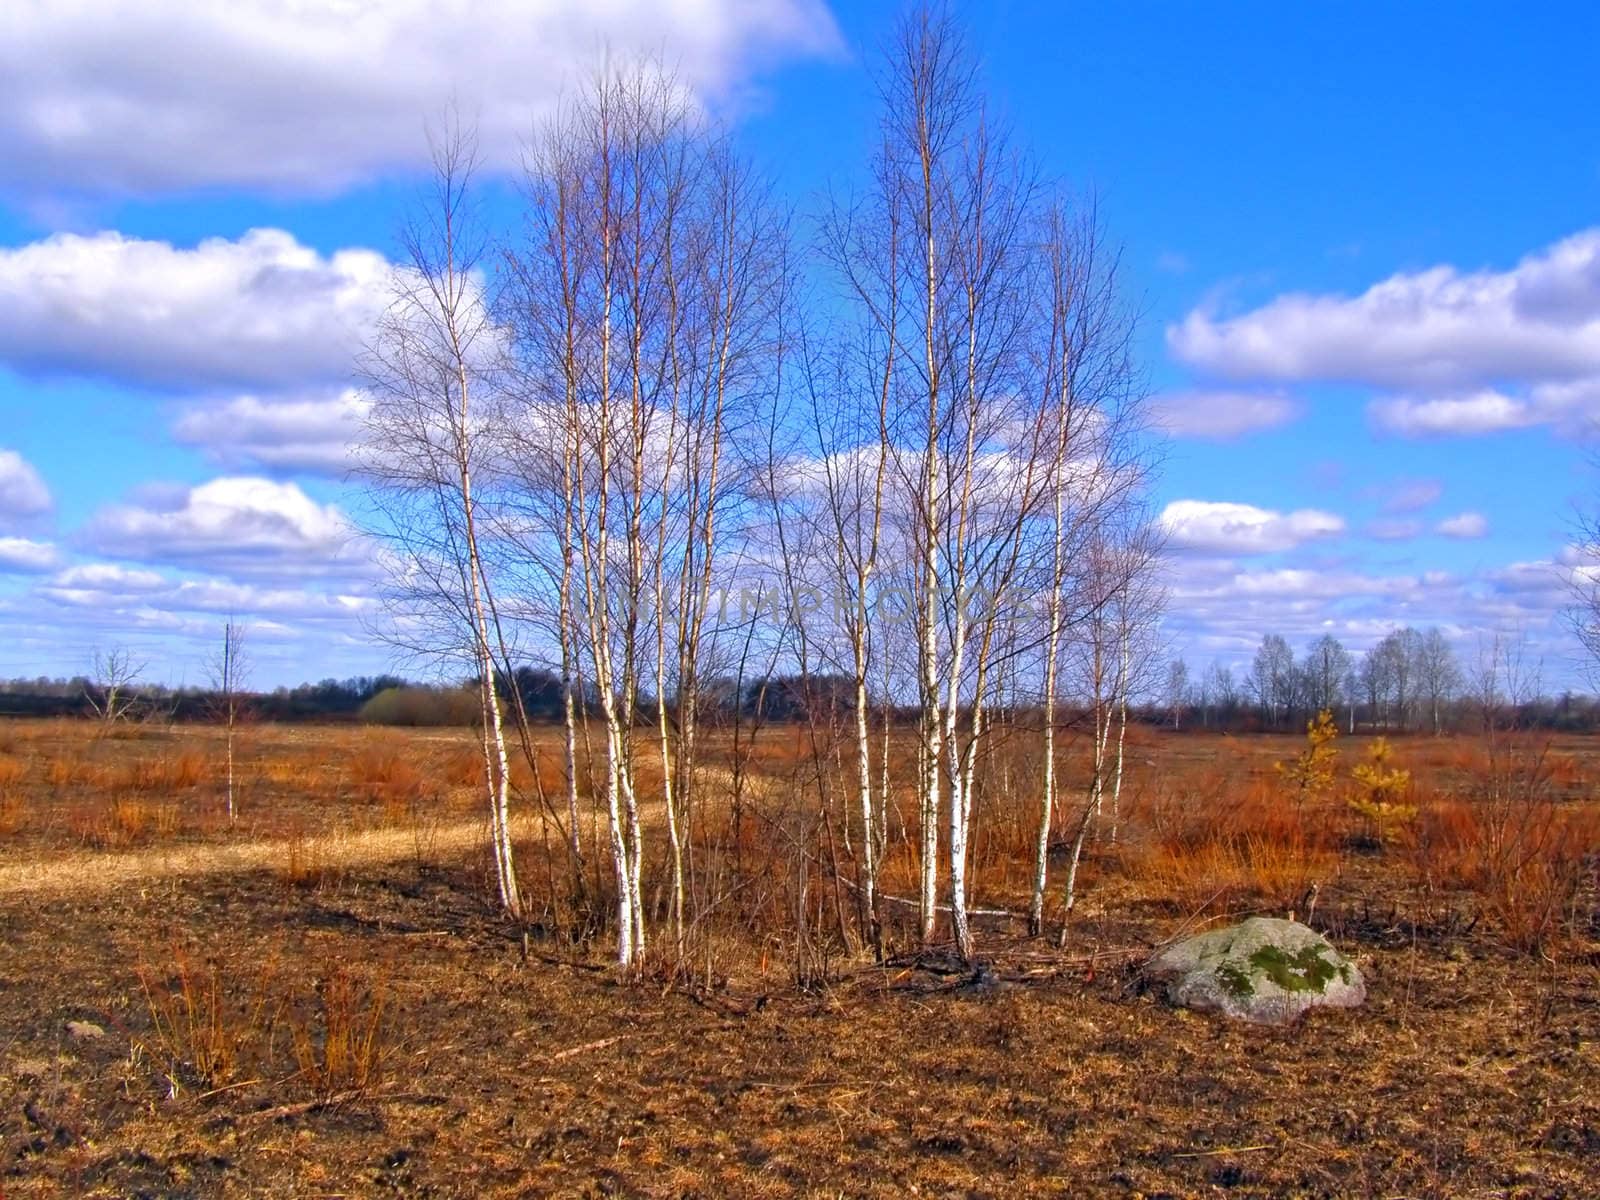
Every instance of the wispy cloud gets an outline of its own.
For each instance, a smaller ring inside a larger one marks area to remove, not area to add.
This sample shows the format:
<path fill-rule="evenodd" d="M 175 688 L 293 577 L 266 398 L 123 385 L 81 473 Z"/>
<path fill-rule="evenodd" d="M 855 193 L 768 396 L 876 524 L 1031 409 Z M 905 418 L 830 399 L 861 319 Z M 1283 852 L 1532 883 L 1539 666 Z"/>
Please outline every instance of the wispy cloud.
<path fill-rule="evenodd" d="M 1156 397 L 1151 404 L 1152 417 L 1156 425 L 1174 437 L 1216 440 L 1229 440 L 1249 434 L 1283 427 L 1298 419 L 1302 409 L 1293 399 L 1275 392 L 1213 391 L 1198 390 L 1169 393 Z"/>
<path fill-rule="evenodd" d="M 1364 530 L 1368 536 L 1378 540 L 1389 541 L 1409 540 L 1419 535 L 1424 527 L 1420 521 L 1408 518 L 1379 518 L 1368 523 Z"/>
<path fill-rule="evenodd" d="M 1487 535 L 1489 527 L 1487 519 L 1483 514 L 1473 511 L 1467 511 L 1441 520 L 1435 527 L 1435 532 L 1443 536 L 1460 539 L 1477 539 Z"/>
<path fill-rule="evenodd" d="M 36 468 L 13 449 L 0 449 L 0 519 L 36 516 L 49 510 L 53 503 L 51 493 Z"/>
<path fill-rule="evenodd" d="M 198 403 L 184 409 L 172 431 L 178 443 L 201 449 L 212 463 L 231 469 L 247 468 L 341 475 L 351 466 L 353 446 L 360 436 L 367 403 L 358 392 L 349 389 L 331 394 L 269 398 L 246 395 L 219 402 Z"/>
<path fill-rule="evenodd" d="M 1375 490 L 1382 501 L 1383 511 L 1389 514 L 1407 514 L 1417 512 L 1430 506 L 1439 500 L 1443 493 L 1443 484 L 1437 479 L 1400 479 Z"/>

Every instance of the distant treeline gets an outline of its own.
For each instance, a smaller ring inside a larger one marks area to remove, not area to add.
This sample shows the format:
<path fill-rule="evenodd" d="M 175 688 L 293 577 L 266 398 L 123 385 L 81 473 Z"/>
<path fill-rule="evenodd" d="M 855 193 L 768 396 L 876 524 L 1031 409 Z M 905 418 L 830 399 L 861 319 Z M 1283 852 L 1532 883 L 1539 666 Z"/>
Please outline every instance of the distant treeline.
<path fill-rule="evenodd" d="M 242 706 L 249 719 L 284 723 L 357 721 L 398 726 L 443 726 L 476 724 L 480 712 L 475 679 L 443 684 L 416 683 L 391 674 L 332 679 L 246 695 Z M 109 685 L 80 676 L 71 677 L 0 680 L 0 717 L 102 718 Z M 224 697 L 215 689 L 199 687 L 174 688 L 133 682 L 120 685 L 128 720 L 213 721 L 224 711 Z M 512 675 L 530 721 L 557 721 L 562 715 L 562 689 L 559 677 L 547 671 L 524 667 Z"/>
<path fill-rule="evenodd" d="M 249 695 L 247 708 L 253 719 L 288 722 L 357 720 L 363 707 L 385 691 L 415 687 L 397 676 L 379 675 L 326 680 Z M 0 680 L 0 716 L 95 718 L 106 694 L 106 686 L 84 677 Z M 180 721 L 210 721 L 220 713 L 222 697 L 216 690 L 197 687 L 174 688 L 136 683 L 125 688 L 132 704 L 128 716 L 134 719 L 152 717 Z"/>
<path fill-rule="evenodd" d="M 480 717 L 476 679 L 447 684 L 419 683 L 388 675 L 330 679 L 248 695 L 244 706 L 253 720 L 284 722 L 360 721 L 397 726 L 474 725 Z M 782 722 L 853 712 L 854 685 L 846 676 L 819 675 L 806 677 L 786 676 L 748 681 L 717 679 L 702 684 L 698 710 L 703 720 L 743 719 Z M 97 718 L 104 705 L 106 685 L 81 677 L 0 680 L 0 716 Z M 213 720 L 222 709 L 222 696 L 216 690 L 198 687 L 173 688 L 138 683 L 125 685 L 130 719 L 151 718 L 188 722 Z M 546 669 L 518 667 L 510 676 L 528 719 L 536 723 L 559 722 L 563 715 L 563 688 L 560 676 Z M 641 699 L 642 718 L 653 718 L 656 705 L 652 696 Z M 580 693 L 576 698 L 579 710 L 598 708 Z M 500 693 L 510 697 L 513 688 L 502 677 Z"/>
<path fill-rule="evenodd" d="M 1437 698 L 1437 708 L 1371 696 L 1358 696 L 1352 686 L 1319 696 L 1310 686 L 1275 695 L 1259 668 L 1236 690 L 1225 672 L 1210 672 L 1181 695 L 1178 724 L 1184 731 L 1294 731 L 1330 699 L 1340 725 L 1392 732 L 1440 730 L 1471 730 L 1481 718 L 1481 699 L 1456 686 Z M 380 675 L 324 680 L 247 695 L 243 707 L 247 720 L 275 722 L 354 722 L 403 727 L 470 727 L 480 720 L 477 680 L 433 684 Z M 716 678 L 700 684 L 697 719 L 709 725 L 816 722 L 830 725 L 854 716 L 855 683 L 846 675 L 782 675 L 751 680 Z M 0 717 L 99 718 L 106 689 L 85 677 L 0 680 Z M 223 697 L 212 688 L 130 685 L 127 719 L 209 723 L 224 711 Z M 1510 708 L 1521 727 L 1574 732 L 1600 731 L 1600 698 L 1568 692 L 1556 697 L 1535 697 L 1499 706 L 1502 717 Z M 502 697 L 519 696 L 528 719 L 538 725 L 563 720 L 563 682 L 553 671 L 524 666 L 499 681 Z M 990 716 L 999 723 L 1035 727 L 1043 717 L 1036 704 L 994 705 Z M 1146 725 L 1174 727 L 1173 703 L 1149 701 L 1131 706 L 1130 717 Z M 886 715 L 896 726 L 916 722 L 916 708 L 868 697 L 874 723 Z M 1067 702 L 1058 707 L 1057 723 L 1068 725 L 1092 718 L 1088 705 Z M 637 703 L 640 723 L 654 724 L 657 702 L 647 695 Z M 580 692 L 575 698 L 578 712 L 598 713 L 598 703 Z M 675 698 L 667 697 L 668 714 L 676 720 Z"/>
<path fill-rule="evenodd" d="M 1241 678 L 1226 663 L 1213 663 L 1195 678 L 1182 658 L 1170 661 L 1163 710 L 1171 727 L 1197 726 L 1224 730 L 1299 731 L 1322 709 L 1334 712 L 1342 728 L 1398 733 L 1468 731 L 1482 727 L 1489 713 L 1498 721 L 1510 719 L 1521 727 L 1584 732 L 1600 728 L 1600 699 L 1568 692 L 1554 698 L 1540 694 L 1540 666 L 1519 638 L 1495 638 L 1480 647 L 1476 662 L 1464 665 L 1441 629 L 1396 628 L 1360 655 L 1349 650 L 1330 634 L 1317 638 L 1298 656 L 1284 637 L 1268 632 Z"/>

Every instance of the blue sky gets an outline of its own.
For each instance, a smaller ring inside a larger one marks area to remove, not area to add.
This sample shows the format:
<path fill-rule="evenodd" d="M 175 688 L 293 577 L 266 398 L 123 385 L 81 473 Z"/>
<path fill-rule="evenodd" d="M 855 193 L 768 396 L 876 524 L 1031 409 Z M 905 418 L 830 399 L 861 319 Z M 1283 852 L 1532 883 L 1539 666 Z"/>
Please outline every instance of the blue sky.
<path fill-rule="evenodd" d="M 1573 505 L 1593 492 L 1585 436 L 1600 407 L 1600 9 L 1550 4 L 1513 17 L 1505 6 L 991 3 L 956 6 L 969 23 L 994 103 L 1050 174 L 1098 195 L 1107 232 L 1123 246 L 1126 289 L 1141 311 L 1140 363 L 1170 435 L 1156 501 L 1172 532 L 1170 641 L 1192 663 L 1243 659 L 1268 629 L 1301 643 L 1326 630 L 1362 649 L 1394 623 L 1441 624 L 1469 659 L 1481 636 L 1519 630 L 1538 646 L 1551 687 L 1583 675 L 1560 622 Z M 107 6 L 112 15 L 22 0 L 0 26 L 0 463 L 0 674 L 74 674 L 102 647 L 134 645 L 163 682 L 198 681 L 214 633 L 231 612 L 254 626 L 259 684 L 386 669 L 390 656 L 361 630 L 372 572 L 341 535 L 353 498 L 338 477 L 338 444 L 350 428 L 349 372 L 422 150 L 422 122 L 450 98 L 478 117 L 490 164 L 512 165 L 519 135 L 602 44 L 664 50 L 803 215 L 830 181 L 846 185 L 868 152 L 875 106 L 869 66 L 894 14 L 891 5 L 759 0 L 482 2 L 440 39 L 426 0 L 319 16 L 266 0 L 208 13 L 160 0 Z"/>

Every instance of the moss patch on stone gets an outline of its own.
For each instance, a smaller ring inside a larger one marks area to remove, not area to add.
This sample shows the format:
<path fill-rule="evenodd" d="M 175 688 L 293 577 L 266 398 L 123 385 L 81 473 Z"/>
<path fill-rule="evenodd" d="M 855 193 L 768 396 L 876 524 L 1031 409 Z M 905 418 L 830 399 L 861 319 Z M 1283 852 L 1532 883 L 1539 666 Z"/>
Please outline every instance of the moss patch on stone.
<path fill-rule="evenodd" d="M 1234 963 L 1224 963 L 1216 968 L 1214 975 L 1228 993 L 1238 1000 L 1246 1000 L 1254 995 L 1254 986 L 1248 974 Z"/>
<path fill-rule="evenodd" d="M 1310 945 L 1291 955 L 1276 946 L 1268 945 L 1259 948 L 1248 959 L 1253 968 L 1286 992 L 1324 992 L 1327 985 L 1340 970 L 1335 963 L 1324 957 L 1324 952 L 1331 949 L 1325 945 Z M 1224 985 L 1232 992 L 1232 985 L 1224 979 Z"/>

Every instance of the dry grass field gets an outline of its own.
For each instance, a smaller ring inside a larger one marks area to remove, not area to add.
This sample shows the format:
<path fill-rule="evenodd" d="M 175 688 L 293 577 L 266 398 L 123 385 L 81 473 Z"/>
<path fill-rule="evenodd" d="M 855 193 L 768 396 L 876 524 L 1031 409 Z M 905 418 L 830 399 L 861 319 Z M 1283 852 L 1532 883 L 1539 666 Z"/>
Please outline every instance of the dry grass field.
<path fill-rule="evenodd" d="M 910 949 L 907 930 L 892 928 L 886 964 L 838 946 L 817 965 L 760 914 L 783 903 L 784 860 L 769 849 L 782 824 L 755 811 L 736 849 L 749 858 L 737 919 L 704 940 L 704 970 L 618 980 L 603 935 L 584 943 L 495 917 L 472 734 L 257 726 L 242 733 L 238 823 L 228 826 L 220 788 L 221 734 L 206 728 L 125 726 L 99 736 L 85 722 L 0 724 L 0 1195 L 23 1196 L 724 1196 L 1311 1195 L 1596 1196 L 1600 1187 L 1600 927 L 1596 923 L 1600 742 L 1398 738 L 1393 762 L 1411 774 L 1400 808 L 1358 812 L 1353 769 L 1370 739 L 1341 739 L 1333 788 L 1302 796 L 1273 765 L 1301 753 L 1301 738 L 1136 732 L 1119 835 L 1091 842 L 1064 946 L 1023 936 L 1028 877 L 1029 812 L 980 807 L 973 857 L 981 941 L 993 970 L 976 981 Z M 1325 930 L 1367 973 L 1371 998 L 1362 1010 L 1313 1014 L 1290 1030 L 1249 1029 L 1174 1010 L 1138 983 L 1137 963 L 1165 939 L 1242 913 L 1293 913 Z M 777 795 L 804 741 L 797 732 L 772 728 L 747 761 L 752 808 Z M 898 851 L 885 866 L 885 891 L 913 895 L 913 863 Z M 543 833 L 527 799 L 517 817 L 529 872 Z M 815 888 L 822 926 L 838 888 Z"/>

